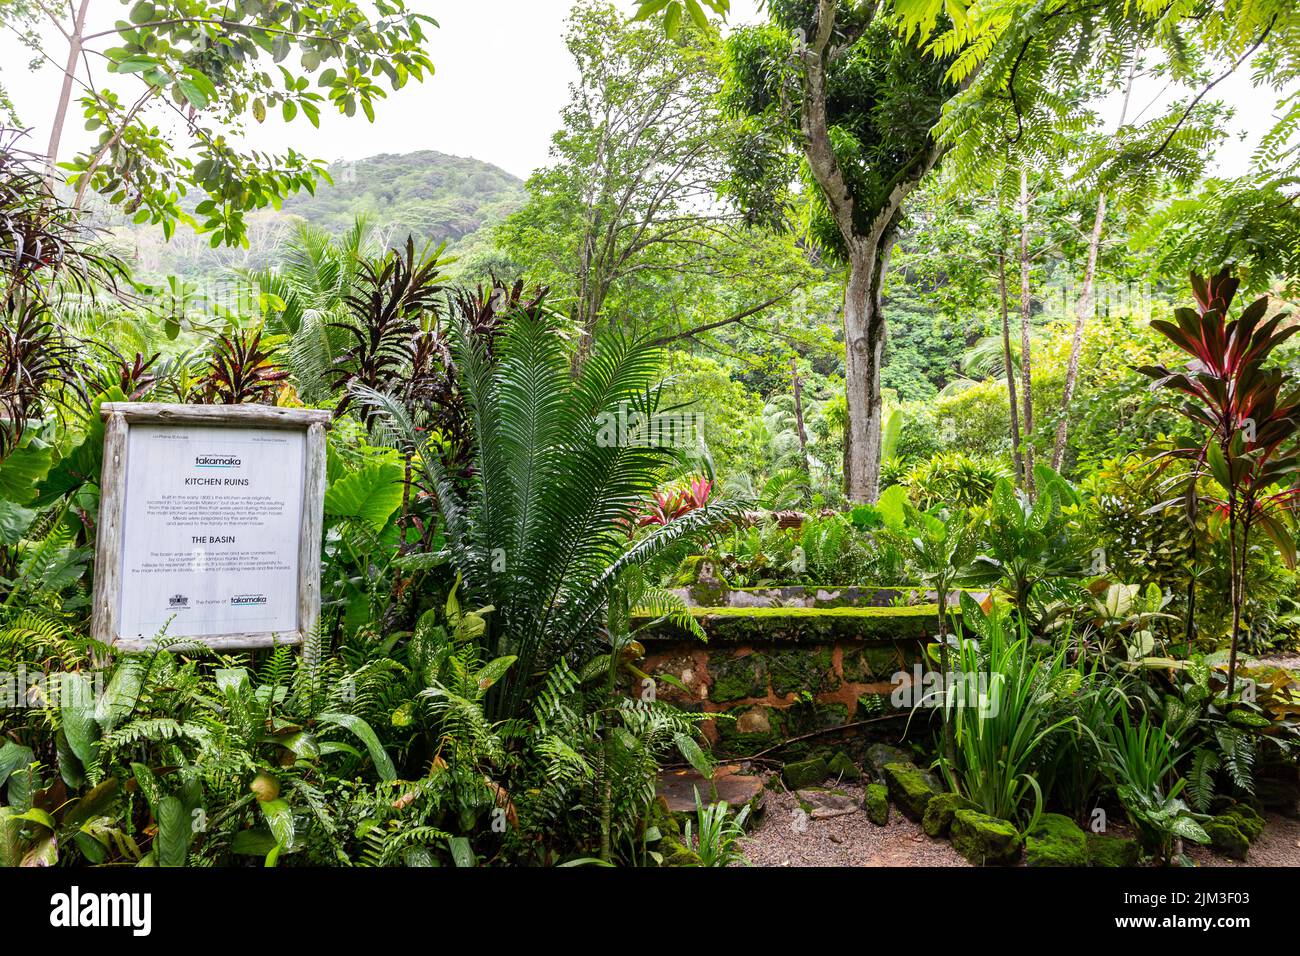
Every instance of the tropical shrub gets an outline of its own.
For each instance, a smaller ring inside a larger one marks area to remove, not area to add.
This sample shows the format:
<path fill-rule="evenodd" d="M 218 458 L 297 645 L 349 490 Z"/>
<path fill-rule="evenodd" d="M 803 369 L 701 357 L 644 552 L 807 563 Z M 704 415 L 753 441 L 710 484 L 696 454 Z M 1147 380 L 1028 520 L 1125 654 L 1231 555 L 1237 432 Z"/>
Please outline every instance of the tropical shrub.
<path fill-rule="evenodd" d="M 1083 683 L 1081 671 L 1067 663 L 1064 646 L 1040 656 L 1034 652 L 1024 621 L 1017 624 L 1002 610 L 994 609 L 986 615 L 969 595 L 962 594 L 962 622 L 957 634 L 955 674 L 945 691 L 942 704 L 953 735 L 953 756 L 940 758 L 939 767 L 950 789 L 976 803 L 986 814 L 1032 826 L 1051 792 L 1045 792 L 1037 774 L 1048 739 L 1073 723 L 1074 716 L 1060 716 L 1053 704 L 1078 692 Z"/>
<path fill-rule="evenodd" d="M 998 480 L 1011 477 L 1010 470 L 998 460 L 976 457 L 959 452 L 945 452 L 933 456 L 911 468 L 898 482 L 906 487 L 913 502 L 922 510 L 940 507 L 963 509 L 982 505 L 987 502 Z"/>
<path fill-rule="evenodd" d="M 1178 440 L 1155 459 L 1188 462 L 1192 467 L 1169 482 L 1168 488 L 1177 495 L 1169 501 L 1193 515 L 1203 501 L 1215 510 L 1226 530 L 1229 564 L 1229 595 L 1232 615 L 1227 693 L 1233 692 L 1253 529 L 1270 538 L 1290 568 L 1296 565 L 1296 548 L 1291 528 L 1290 509 L 1295 493 L 1289 482 L 1300 466 L 1293 440 L 1300 429 L 1300 397 L 1282 391 L 1286 380 L 1281 369 L 1264 367 L 1272 352 L 1300 327 L 1285 324 L 1285 313 L 1266 318 L 1269 300 L 1264 296 L 1243 309 L 1235 320 L 1227 317 L 1240 282 L 1225 270 L 1212 277 L 1191 276 L 1197 307 L 1175 310 L 1176 323 L 1158 320 L 1151 324 L 1193 360 L 1180 372 L 1156 365 L 1139 368 L 1159 386 L 1180 394 L 1184 400 L 1178 411 L 1203 430 L 1200 438 Z M 1219 490 L 1200 488 L 1202 478 L 1216 482 Z"/>

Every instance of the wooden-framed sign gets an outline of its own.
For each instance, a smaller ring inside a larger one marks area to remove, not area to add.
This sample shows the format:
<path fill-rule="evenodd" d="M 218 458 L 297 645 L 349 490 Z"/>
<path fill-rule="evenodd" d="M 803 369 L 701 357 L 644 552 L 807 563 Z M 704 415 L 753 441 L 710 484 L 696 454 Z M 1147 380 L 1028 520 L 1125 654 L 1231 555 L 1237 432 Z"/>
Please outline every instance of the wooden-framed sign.
<path fill-rule="evenodd" d="M 199 405 L 104 402 L 100 412 L 106 421 L 91 630 L 95 639 L 124 651 L 146 650 L 160 638 L 194 638 L 192 644 L 227 650 L 300 643 L 317 625 L 320 606 L 319 576 L 325 472 L 325 432 L 331 417 L 328 411 L 252 405 Z"/>

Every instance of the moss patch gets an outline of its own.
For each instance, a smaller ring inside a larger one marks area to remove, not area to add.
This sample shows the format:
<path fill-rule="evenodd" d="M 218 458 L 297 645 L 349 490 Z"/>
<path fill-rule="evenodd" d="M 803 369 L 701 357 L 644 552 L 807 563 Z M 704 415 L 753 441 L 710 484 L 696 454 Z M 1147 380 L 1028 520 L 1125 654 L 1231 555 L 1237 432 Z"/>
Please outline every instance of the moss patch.
<path fill-rule="evenodd" d="M 866 763 L 873 775 L 878 779 L 883 780 L 884 766 L 891 763 L 909 764 L 913 762 L 913 757 L 911 751 L 892 745 L 878 742 L 870 745 L 866 752 Z"/>
<path fill-rule="evenodd" d="M 825 760 L 819 757 L 812 759 L 788 763 L 782 768 L 782 777 L 787 787 L 792 790 L 797 790 L 821 783 L 828 776 L 828 768 Z"/>
<path fill-rule="evenodd" d="M 892 643 L 868 645 L 845 653 L 842 667 L 845 680 L 852 683 L 867 683 L 890 680 L 895 673 L 903 668 L 903 655 L 898 647 Z"/>
<path fill-rule="evenodd" d="M 859 780 L 862 775 L 861 771 L 846 754 L 841 751 L 835 753 L 827 763 L 829 773 L 841 779 L 853 781 Z"/>
<path fill-rule="evenodd" d="M 837 640 L 885 641 L 890 640 L 919 640 L 934 632 L 937 619 L 937 605 L 906 607 L 693 607 L 691 612 L 708 634 L 712 642 L 747 643 L 758 641 L 813 643 L 833 643 Z M 682 640 L 689 635 L 665 621 L 646 633 L 647 639 Z"/>
<path fill-rule="evenodd" d="M 813 649 L 792 649 L 775 651 L 768 655 L 768 666 L 770 670 L 772 692 L 778 696 L 807 691 L 815 694 L 833 690 L 839 683 L 833 669 L 831 648 L 826 645 Z"/>
<path fill-rule="evenodd" d="M 1210 838 L 1212 848 L 1217 852 L 1237 860 L 1245 861 L 1251 842 L 1241 831 L 1234 817 L 1220 816 L 1210 820 L 1202 826 Z"/>
<path fill-rule="evenodd" d="M 720 659 L 714 658 L 710 660 L 710 669 L 713 681 L 709 691 L 710 700 L 721 703 L 747 698 L 766 696 L 767 674 L 766 658 L 759 653 Z"/>
<path fill-rule="evenodd" d="M 1041 814 L 1034 827 L 1025 834 L 1026 865 L 1033 867 L 1081 867 L 1087 865 L 1088 856 L 1085 834 L 1069 817 L 1054 813 Z"/>
<path fill-rule="evenodd" d="M 784 740 L 821 730 L 825 730 L 841 726 L 848 721 L 848 709 L 845 705 L 837 703 L 826 703 L 804 700 L 799 700 L 785 708 L 771 710 L 770 717 L 774 731 Z"/>
<path fill-rule="evenodd" d="M 1238 828 L 1250 843 L 1254 843 L 1264 829 L 1265 822 L 1262 816 L 1254 809 L 1246 804 L 1237 803 L 1223 812 L 1220 817 L 1233 821 Z"/>
<path fill-rule="evenodd" d="M 1123 867 L 1134 867 L 1138 864 L 1141 853 L 1138 843 L 1132 839 L 1103 834 L 1087 833 L 1085 839 L 1087 861 L 1089 866 L 1114 868 Z"/>

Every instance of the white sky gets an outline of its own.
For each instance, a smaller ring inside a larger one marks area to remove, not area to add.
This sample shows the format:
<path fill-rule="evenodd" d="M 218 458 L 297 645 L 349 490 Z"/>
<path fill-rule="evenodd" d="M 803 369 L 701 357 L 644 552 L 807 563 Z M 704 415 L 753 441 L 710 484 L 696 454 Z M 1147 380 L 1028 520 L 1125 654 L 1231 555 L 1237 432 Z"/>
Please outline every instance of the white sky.
<path fill-rule="evenodd" d="M 563 44 L 564 22 L 573 0 L 409 0 L 414 9 L 437 18 L 441 28 L 432 31 L 430 50 L 437 74 L 422 84 L 411 84 L 378 105 L 376 123 L 323 111 L 321 128 L 316 130 L 302 118 L 285 125 L 275 112 L 247 140 L 257 148 L 277 152 L 291 146 L 312 157 L 329 161 L 427 149 L 482 159 L 523 178 L 544 162 L 575 70 Z M 24 67 L 31 54 L 10 35 L 0 33 L 0 80 L 14 99 L 21 121 L 35 130 L 30 148 L 43 149 L 58 90 L 58 71 L 52 65 L 30 75 Z M 1226 175 L 1244 173 L 1256 138 L 1268 126 L 1276 98 L 1270 93 L 1251 89 L 1248 71 L 1243 69 L 1212 92 L 1237 108 L 1236 133 L 1247 133 L 1246 143 L 1234 139 L 1220 151 L 1213 166 Z M 93 0 L 89 26 L 107 29 L 129 9 L 115 0 Z M 93 140 L 73 117 L 64 135 L 64 160 Z M 757 17 L 755 0 L 733 0 L 731 23 L 751 22 Z M 1135 90 L 1130 118 L 1160 92 L 1160 84 L 1144 83 Z M 63 39 L 51 29 L 46 51 L 61 64 L 67 53 Z M 616 5 L 631 13 L 637 0 L 615 0 Z M 1118 115 L 1118 97 L 1106 103 L 1106 113 Z M 1149 119 L 1161 105 L 1159 101 L 1145 115 Z"/>

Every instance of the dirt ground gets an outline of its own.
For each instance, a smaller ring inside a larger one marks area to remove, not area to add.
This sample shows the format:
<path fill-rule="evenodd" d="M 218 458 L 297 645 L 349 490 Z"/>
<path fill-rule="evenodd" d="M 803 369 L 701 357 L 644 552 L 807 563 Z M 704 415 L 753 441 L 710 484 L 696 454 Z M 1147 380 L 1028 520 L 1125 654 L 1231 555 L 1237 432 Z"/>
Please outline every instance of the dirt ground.
<path fill-rule="evenodd" d="M 804 813 L 794 795 L 785 791 L 767 792 L 764 815 L 744 843 L 746 857 L 754 866 L 882 866 L 965 866 L 969 865 L 947 842 L 928 838 L 919 827 L 892 807 L 888 826 L 880 827 L 870 822 L 860 807 L 864 788 L 858 785 L 843 783 L 833 786 L 853 797 L 859 808 L 854 813 L 823 819 L 811 819 Z"/>
<path fill-rule="evenodd" d="M 843 815 L 814 820 L 803 811 L 794 795 L 783 790 L 766 792 L 763 816 L 742 843 L 750 865 L 768 867 L 912 867 L 945 866 L 964 867 L 970 865 L 944 840 L 932 839 L 891 805 L 889 824 L 883 828 L 871 823 L 860 808 L 863 788 L 855 783 L 826 784 L 851 796 L 859 809 Z M 1300 866 L 1300 822 L 1275 814 L 1267 814 L 1266 827 L 1244 863 L 1218 855 L 1203 847 L 1192 847 L 1188 853 L 1199 866 Z"/>
<path fill-rule="evenodd" d="M 1300 822 L 1274 813 L 1267 813 L 1265 829 L 1249 850 L 1246 861 L 1238 861 L 1218 855 L 1206 848 L 1194 846 L 1187 852 L 1200 866 L 1300 866 Z"/>

